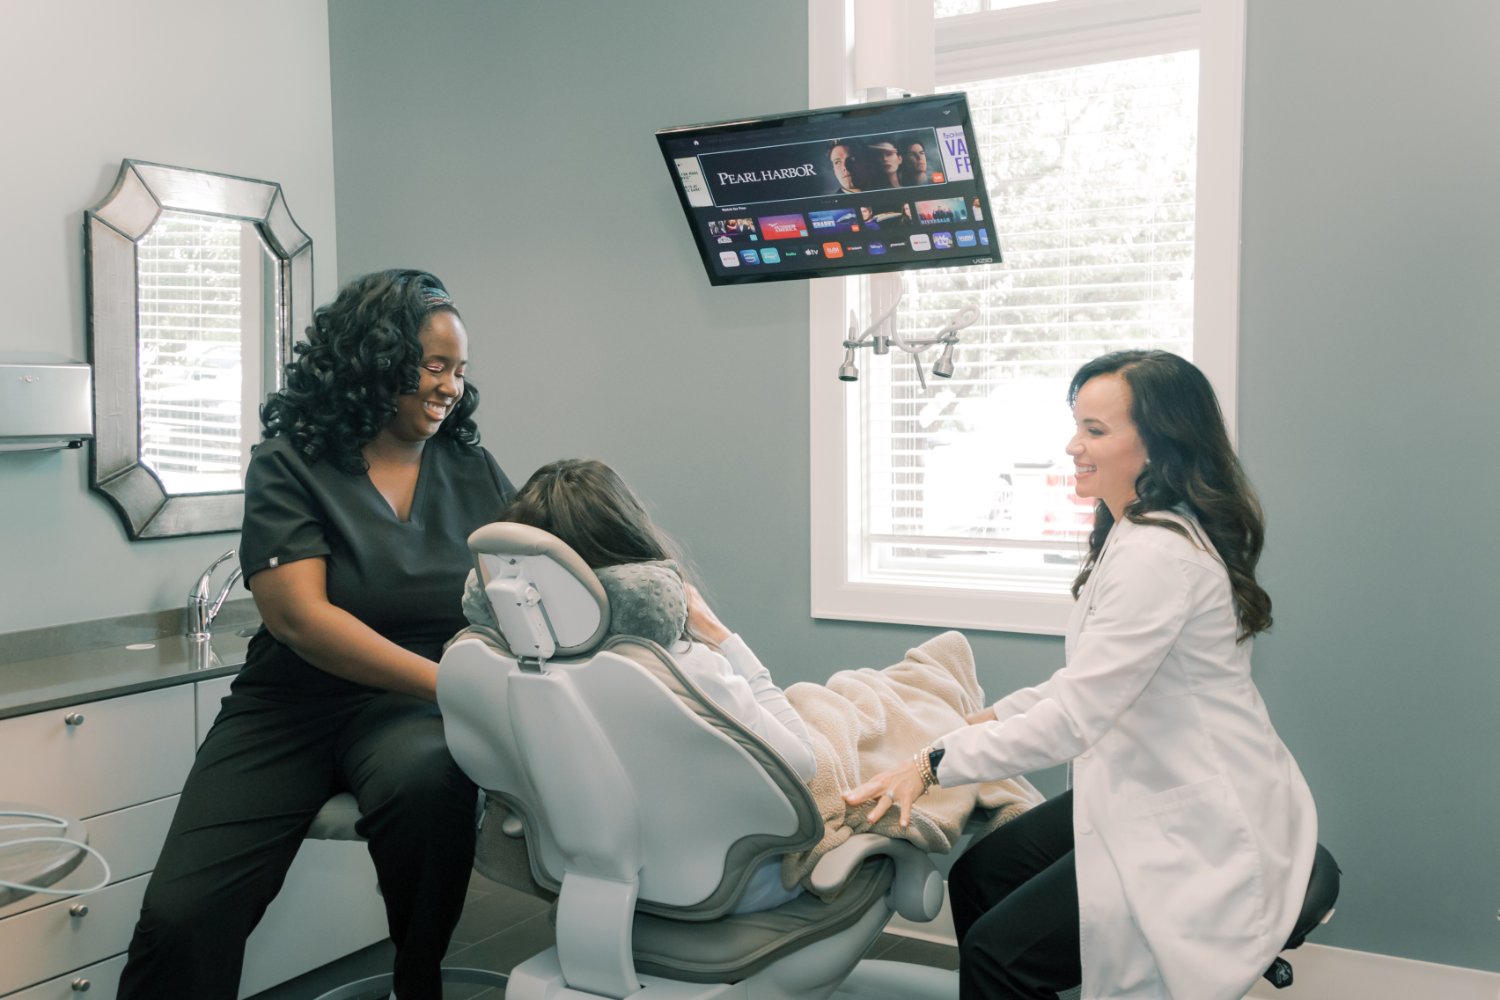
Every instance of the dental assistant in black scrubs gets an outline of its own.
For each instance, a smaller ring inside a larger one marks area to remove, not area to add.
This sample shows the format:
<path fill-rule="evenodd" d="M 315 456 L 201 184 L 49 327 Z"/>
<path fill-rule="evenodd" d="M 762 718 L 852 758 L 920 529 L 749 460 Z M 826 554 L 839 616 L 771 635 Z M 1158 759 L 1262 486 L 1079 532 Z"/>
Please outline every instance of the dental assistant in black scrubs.
<path fill-rule="evenodd" d="M 515 492 L 493 457 L 477 443 L 475 386 L 466 381 L 467 332 L 451 298 L 436 276 L 415 270 L 392 270 L 357 278 L 316 314 L 280 391 L 262 409 L 265 435 L 248 469 L 240 563 L 265 625 L 250 642 L 246 662 L 196 758 L 145 897 L 118 995 L 124 1000 L 176 997 L 234 1000 L 246 939 L 276 894 L 314 815 L 330 796 L 349 789 L 357 798 L 395 944 L 395 992 L 403 1000 L 440 999 L 439 966 L 462 907 L 473 857 L 476 789 L 447 753 L 435 697 L 437 662 L 443 643 L 466 624 L 460 605 L 471 530 L 497 519 Z"/>

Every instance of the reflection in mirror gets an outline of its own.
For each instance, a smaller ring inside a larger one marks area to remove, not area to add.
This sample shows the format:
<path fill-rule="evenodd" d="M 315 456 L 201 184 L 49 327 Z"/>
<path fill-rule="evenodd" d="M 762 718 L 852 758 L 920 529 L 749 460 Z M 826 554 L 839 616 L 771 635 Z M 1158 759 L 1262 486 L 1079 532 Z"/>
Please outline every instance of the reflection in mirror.
<path fill-rule="evenodd" d="M 85 216 L 91 352 L 94 367 L 96 436 L 93 449 L 93 485 L 117 508 L 132 539 L 239 530 L 243 512 L 243 471 L 259 434 L 258 408 L 265 395 L 279 388 L 281 368 L 289 358 L 293 336 L 310 324 L 312 311 L 312 243 L 290 215 L 278 184 L 126 159 L 111 193 Z"/>
<path fill-rule="evenodd" d="M 250 223 L 165 210 L 138 245 L 141 461 L 155 472 L 166 494 L 209 493 L 239 489 L 251 446 L 258 438 L 257 404 L 264 396 L 259 359 L 263 330 L 263 289 L 274 284 L 271 255 Z"/>

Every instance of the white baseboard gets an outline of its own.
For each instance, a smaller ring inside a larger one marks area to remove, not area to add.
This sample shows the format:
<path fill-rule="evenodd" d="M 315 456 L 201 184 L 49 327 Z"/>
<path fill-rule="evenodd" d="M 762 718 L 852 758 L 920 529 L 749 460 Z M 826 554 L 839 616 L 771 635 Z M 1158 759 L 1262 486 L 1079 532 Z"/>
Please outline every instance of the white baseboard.
<path fill-rule="evenodd" d="M 1294 968 L 1294 983 L 1281 991 L 1261 980 L 1246 1000 L 1500 1000 L 1500 973 L 1436 964 L 1308 943 L 1285 956 Z M 941 913 L 932 922 L 916 923 L 896 915 L 887 926 L 887 932 L 921 940 L 953 946 L 957 943 L 946 895 Z"/>

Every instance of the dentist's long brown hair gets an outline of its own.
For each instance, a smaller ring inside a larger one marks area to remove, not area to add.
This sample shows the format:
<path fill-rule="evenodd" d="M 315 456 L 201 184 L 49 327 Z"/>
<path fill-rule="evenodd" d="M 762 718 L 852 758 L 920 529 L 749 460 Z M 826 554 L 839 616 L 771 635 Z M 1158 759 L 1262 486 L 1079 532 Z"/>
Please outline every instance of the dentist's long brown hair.
<path fill-rule="evenodd" d="M 1135 483 L 1135 498 L 1124 509 L 1124 517 L 1135 523 L 1165 527 L 1198 542 L 1178 522 L 1150 515 L 1183 507 L 1195 517 L 1228 573 L 1240 628 L 1238 642 L 1272 626 L 1271 598 L 1254 578 L 1264 542 L 1264 517 L 1261 505 L 1232 448 L 1218 401 L 1204 374 L 1188 361 L 1168 352 L 1134 350 L 1111 353 L 1087 362 L 1074 374 L 1067 397 L 1071 406 L 1085 383 L 1102 375 L 1120 374 L 1131 390 L 1130 417 L 1150 459 Z M 1088 554 L 1071 588 L 1076 599 L 1094 567 L 1115 519 L 1102 499 L 1096 503 Z"/>

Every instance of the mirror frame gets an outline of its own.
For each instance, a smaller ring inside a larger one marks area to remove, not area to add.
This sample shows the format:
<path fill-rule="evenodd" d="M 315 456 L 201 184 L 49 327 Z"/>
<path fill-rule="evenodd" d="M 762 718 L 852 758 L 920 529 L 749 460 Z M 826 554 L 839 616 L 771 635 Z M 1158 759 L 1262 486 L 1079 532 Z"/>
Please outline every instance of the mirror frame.
<path fill-rule="evenodd" d="M 234 531 L 241 529 L 244 506 L 243 490 L 177 495 L 168 493 L 154 470 L 141 462 L 141 410 L 139 364 L 139 244 L 166 210 L 240 220 L 253 224 L 271 253 L 275 278 L 274 315 L 269 323 L 260 361 L 275 378 L 267 391 L 278 389 L 296 334 L 311 325 L 313 308 L 312 241 L 289 214 L 279 183 L 128 159 L 123 161 L 112 191 L 85 215 L 85 269 L 90 356 L 94 371 L 94 438 L 91 450 L 91 488 L 103 494 L 118 511 L 131 540 Z"/>

